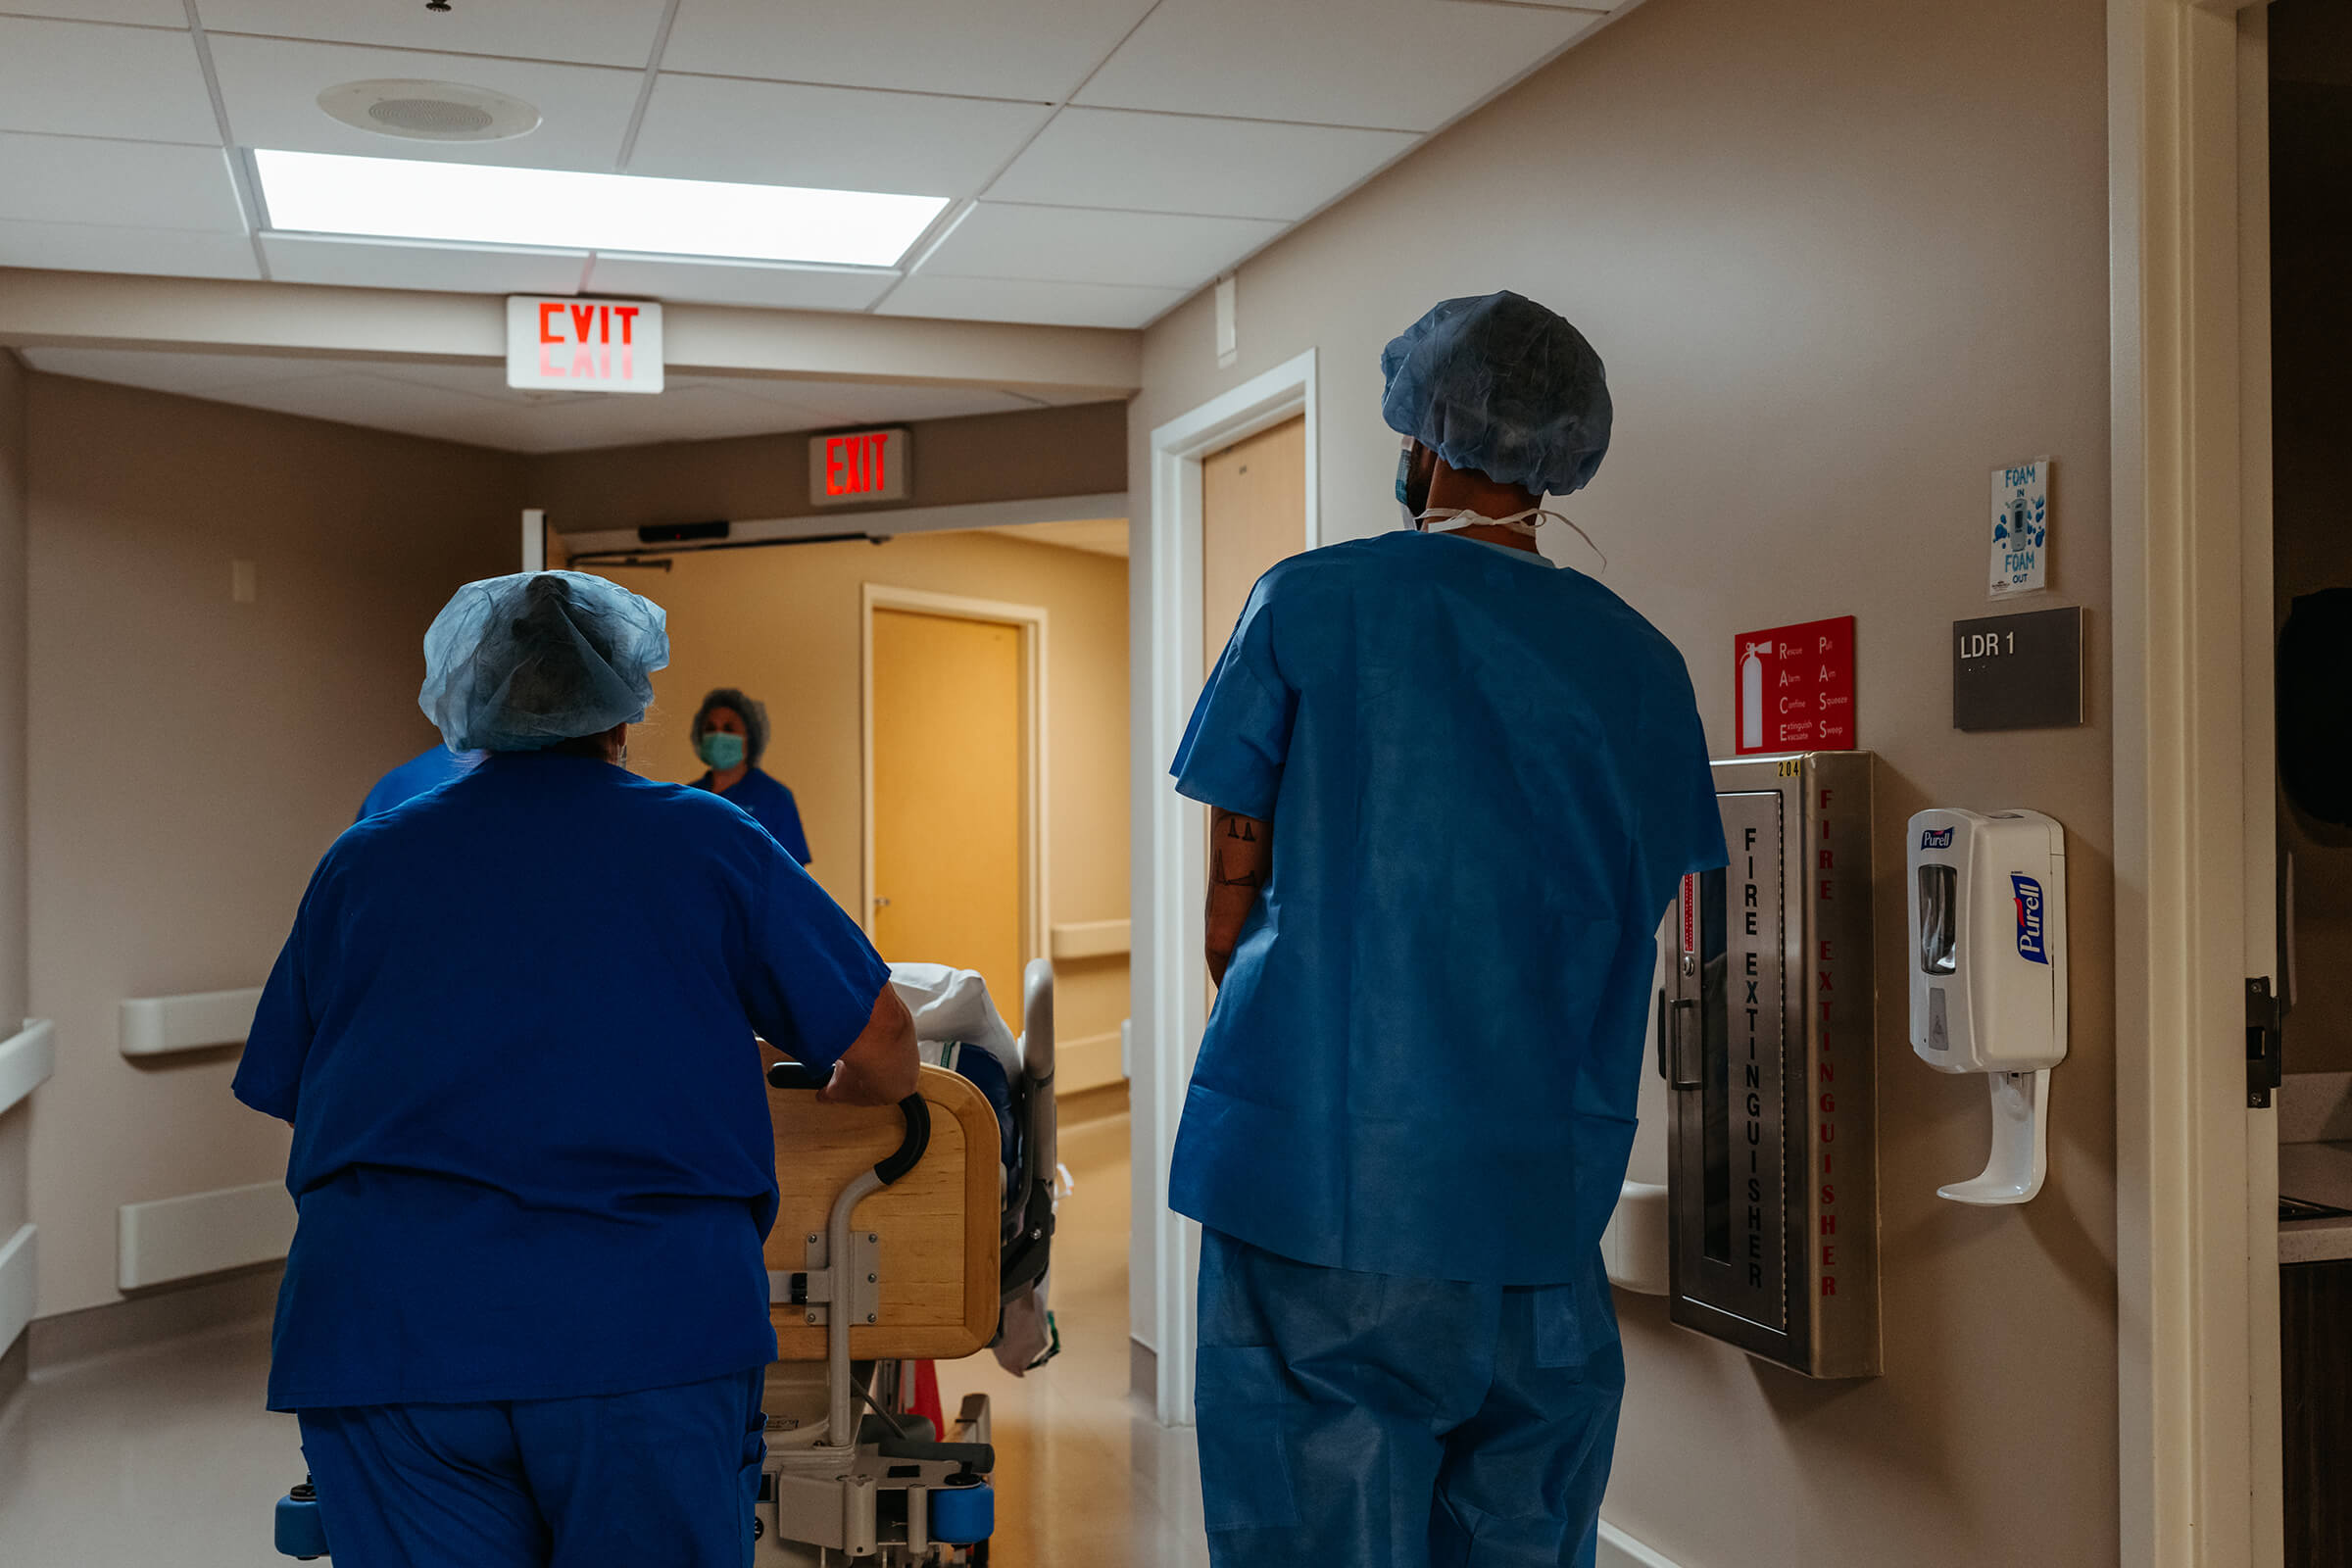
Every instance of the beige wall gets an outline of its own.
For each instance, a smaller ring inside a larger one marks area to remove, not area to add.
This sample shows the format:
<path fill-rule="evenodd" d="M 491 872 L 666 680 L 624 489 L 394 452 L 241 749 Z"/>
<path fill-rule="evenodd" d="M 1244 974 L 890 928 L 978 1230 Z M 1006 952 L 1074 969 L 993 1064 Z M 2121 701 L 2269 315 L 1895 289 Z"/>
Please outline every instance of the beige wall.
<path fill-rule="evenodd" d="M 13 1034 L 29 1011 L 26 978 L 27 936 L 24 733 L 25 672 L 25 556 L 29 373 L 13 353 L 0 348 L 0 1041 Z M 31 1108 L 27 1101 L 0 1114 L 0 1243 L 13 1236 L 28 1217 L 28 1151 Z"/>
<path fill-rule="evenodd" d="M 862 906 L 861 589 L 867 583 L 1045 607 L 1048 613 L 1049 916 L 1059 923 L 1124 919 L 1128 910 L 1126 562 L 982 532 L 904 535 L 885 544 L 842 543 L 681 555 L 672 571 L 609 567 L 611 575 L 668 610 L 673 662 L 656 678 L 656 705 L 631 739 L 633 765 L 648 776 L 684 781 L 705 771 L 692 753 L 688 726 L 703 694 L 715 685 L 737 685 L 766 705 L 773 733 L 764 766 L 794 791 L 808 835 L 815 878 L 853 914 Z M 1126 962 L 1112 958 L 1063 964 L 1057 976 L 1059 1037 L 1097 1041 L 1070 1069 L 1078 1075 L 1117 1072 L 1115 1036 L 1127 1003 Z"/>
<path fill-rule="evenodd" d="M 36 373 L 31 379 L 30 624 L 31 993 L 34 1010 L 58 1022 L 58 1073 L 36 1096 L 31 1128 L 32 1206 L 41 1228 L 41 1316 L 115 1300 L 117 1205 L 283 1177 L 285 1130 L 230 1100 L 233 1051 L 135 1067 L 118 1054 L 117 1004 L 123 998 L 260 985 L 283 939 L 310 872 L 378 774 L 436 739 L 416 707 L 422 629 L 458 582 L 515 568 L 521 464 L 501 454 Z M 231 603 L 231 559 L 258 563 L 258 601 Z"/>
<path fill-rule="evenodd" d="M 808 434 L 794 433 L 565 454 L 539 459 L 532 466 L 532 505 L 546 509 L 552 525 L 567 533 L 678 521 L 769 519 L 816 513 L 854 518 L 876 508 L 814 508 L 808 501 Z M 1112 492 L 1126 489 L 1124 404 L 1097 404 L 915 422 L 911 425 L 912 494 L 889 507 L 924 507 Z"/>
<path fill-rule="evenodd" d="M 1732 635 L 1837 613 L 1858 616 L 1860 739 L 1882 758 L 1877 850 L 1886 1376 L 1818 1386 L 1669 1326 L 1661 1300 L 1619 1295 L 1630 1382 L 1607 1516 L 1686 1568 L 1926 1568 L 2117 1562 L 2116 1412 L 2104 13 L 2099 0 L 1990 0 L 1961 7 L 1865 0 L 1649 0 L 1637 11 L 1240 270 L 1240 364 L 1219 372 L 1205 296 L 1152 327 L 1131 424 L 1130 466 L 1146 474 L 1150 428 L 1310 346 L 1319 350 L 1322 523 L 1333 539 L 1394 527 L 1396 438 L 1378 417 L 1380 347 L 1437 299 L 1513 286 L 1578 320 L 1607 360 L 1617 410 L 1617 443 L 1595 485 L 1565 507 L 1608 554 L 1602 576 L 1685 650 L 1718 755 L 1730 752 Z M 2073 1055 L 2055 1074 L 2049 1186 L 2023 1209 L 1969 1209 L 1936 1199 L 1936 1185 L 1977 1172 L 1987 1148 L 1986 1086 L 1926 1070 L 1905 1044 L 1901 822 L 1927 804 L 2047 809 L 2070 830 Z M 1984 613 L 1986 470 L 2036 454 L 2058 460 L 2052 601 L 2089 606 L 2091 723 L 2078 730 L 1969 736 L 1949 727 L 1947 631 L 1953 619 Z M 1564 534 L 1545 548 L 1585 570 L 1597 564 Z"/>

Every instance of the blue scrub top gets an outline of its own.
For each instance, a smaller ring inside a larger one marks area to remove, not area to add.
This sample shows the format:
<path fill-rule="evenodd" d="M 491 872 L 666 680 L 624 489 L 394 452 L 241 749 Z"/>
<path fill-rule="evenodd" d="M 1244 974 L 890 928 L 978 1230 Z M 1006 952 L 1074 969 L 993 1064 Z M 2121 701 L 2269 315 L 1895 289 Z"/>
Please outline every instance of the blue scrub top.
<path fill-rule="evenodd" d="M 753 764 L 731 790 L 716 793 L 752 815 L 804 867 L 812 859 L 793 795 L 789 788 Z M 713 774 L 707 771 L 692 787 L 711 792 Z"/>
<path fill-rule="evenodd" d="M 1171 1205 L 1205 1225 L 1298 1261 L 1352 1270 L 1510 1285 L 1557 1284 L 1579 1278 L 1618 1198 L 1633 1136 L 1657 926 L 1683 875 L 1727 861 L 1703 734 L 1686 668 L 1674 646 L 1605 587 L 1538 556 L 1461 538 L 1403 531 L 1317 550 L 1279 564 L 1257 584 L 1196 710 L 1173 771 L 1187 797 L 1272 822 L 1271 877 L 1244 930 L 1200 1047 L 1174 1154 Z"/>
<path fill-rule="evenodd" d="M 354 820 L 366 819 L 464 775 L 477 765 L 483 754 L 476 752 L 454 753 L 438 744 L 387 772 L 369 791 Z"/>
<path fill-rule="evenodd" d="M 756 1033 L 821 1071 L 861 1033 L 889 973 L 853 921 L 753 821 L 704 792 L 648 781 L 590 757 L 496 753 L 469 775 L 346 830 L 318 866 L 263 998 L 234 1085 L 241 1101 L 295 1125 L 287 1182 L 301 1212 L 279 1300 L 269 1402 L 274 1408 L 569 1397 L 686 1384 L 763 1364 L 775 1354 L 760 1244 L 776 1213 L 775 1154 Z"/>

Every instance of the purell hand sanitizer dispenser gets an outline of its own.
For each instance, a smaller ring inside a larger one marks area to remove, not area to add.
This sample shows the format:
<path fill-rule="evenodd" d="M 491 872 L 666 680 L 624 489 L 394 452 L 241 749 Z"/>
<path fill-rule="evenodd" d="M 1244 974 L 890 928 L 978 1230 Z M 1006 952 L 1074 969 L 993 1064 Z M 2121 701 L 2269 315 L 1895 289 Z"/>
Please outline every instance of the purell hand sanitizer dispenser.
<path fill-rule="evenodd" d="M 1989 1074 L 1992 1108 L 1991 1153 L 1982 1176 L 1937 1189 L 1941 1197 L 1973 1204 L 2021 1204 L 2037 1195 L 2046 1171 L 2049 1069 L 2066 1056 L 2068 995 L 2064 829 L 2046 814 L 2019 809 L 1988 814 L 1935 808 L 1912 816 L 1909 823 L 1910 1039 L 1917 1055 L 1939 1071 Z"/>

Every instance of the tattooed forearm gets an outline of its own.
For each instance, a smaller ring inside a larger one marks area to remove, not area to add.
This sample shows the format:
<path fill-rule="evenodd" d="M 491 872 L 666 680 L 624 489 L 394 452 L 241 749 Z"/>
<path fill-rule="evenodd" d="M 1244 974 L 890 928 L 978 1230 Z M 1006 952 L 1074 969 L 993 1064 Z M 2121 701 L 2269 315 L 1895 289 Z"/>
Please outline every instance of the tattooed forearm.
<path fill-rule="evenodd" d="M 1211 814 L 1209 871 L 1205 926 L 1206 958 L 1212 977 L 1221 984 L 1243 928 L 1270 875 L 1272 849 L 1271 827 L 1267 821 L 1217 808 Z"/>

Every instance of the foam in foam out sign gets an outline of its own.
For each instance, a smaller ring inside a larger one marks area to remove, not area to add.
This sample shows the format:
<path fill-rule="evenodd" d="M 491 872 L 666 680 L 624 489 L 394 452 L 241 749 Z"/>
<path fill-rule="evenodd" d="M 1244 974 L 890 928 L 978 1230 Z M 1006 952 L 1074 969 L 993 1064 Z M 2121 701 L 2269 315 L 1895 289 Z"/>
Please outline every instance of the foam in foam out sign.
<path fill-rule="evenodd" d="M 518 389 L 658 394 L 663 390 L 662 306 L 654 302 L 566 297 L 510 296 L 507 303 L 508 385 Z"/>

